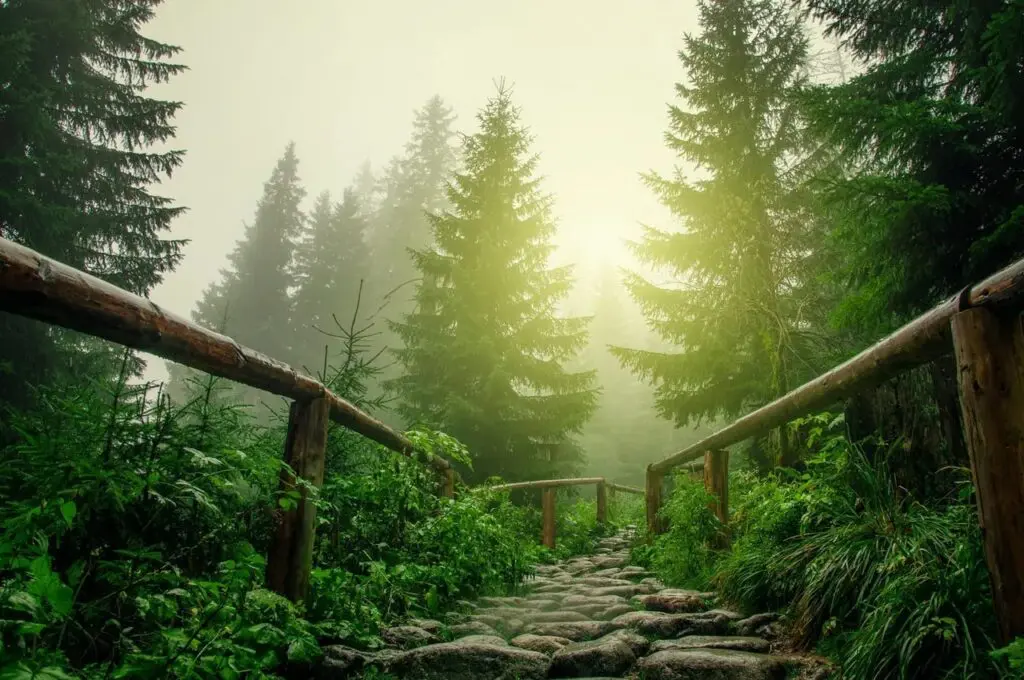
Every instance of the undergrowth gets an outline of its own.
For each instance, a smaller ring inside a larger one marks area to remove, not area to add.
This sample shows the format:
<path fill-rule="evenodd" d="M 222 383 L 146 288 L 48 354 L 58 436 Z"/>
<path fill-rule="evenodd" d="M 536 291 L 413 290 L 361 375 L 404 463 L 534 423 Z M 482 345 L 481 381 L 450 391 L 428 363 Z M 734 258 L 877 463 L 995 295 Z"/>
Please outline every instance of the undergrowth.
<path fill-rule="evenodd" d="M 730 473 L 731 549 L 718 551 L 708 548 L 723 531 L 706 505 L 710 500 L 700 484 L 681 477 L 663 509 L 671 528 L 640 554 L 668 584 L 715 588 L 727 600 L 747 611 L 782 610 L 797 641 L 839 661 L 846 678 L 917 678 L 988 677 L 1007 672 L 1016 649 L 991 655 L 995 628 L 988 580 L 968 470 L 960 471 L 960 482 L 946 498 L 921 503 L 896 483 L 883 454 L 873 461 L 844 437 L 841 418 L 826 414 L 811 418 L 811 451 L 801 472 L 785 469 L 761 476 L 747 470 Z"/>
<path fill-rule="evenodd" d="M 284 434 L 282 425 L 259 426 L 247 412 L 220 399 L 217 380 L 199 380 L 188 403 L 174 404 L 155 387 L 128 385 L 123 379 L 72 392 L 39 394 L 41 407 L 32 413 L 8 413 L 0 456 L 0 678 L 116 677 L 247 678 L 276 677 L 288 667 L 305 667 L 319 659 L 322 644 L 342 642 L 363 647 L 375 647 L 381 626 L 411 616 L 437 613 L 458 599 L 510 591 L 543 555 L 528 513 L 496 493 L 462 494 L 455 500 L 440 497 L 429 467 L 381 449 L 339 428 L 330 430 L 326 481 L 316 499 L 319 523 L 310 598 L 296 606 L 263 588 L 266 552 L 277 512 L 296 503 L 293 495 L 278 492 Z M 412 432 L 421 447 L 454 458 L 467 455 L 456 442 L 437 432 Z"/>

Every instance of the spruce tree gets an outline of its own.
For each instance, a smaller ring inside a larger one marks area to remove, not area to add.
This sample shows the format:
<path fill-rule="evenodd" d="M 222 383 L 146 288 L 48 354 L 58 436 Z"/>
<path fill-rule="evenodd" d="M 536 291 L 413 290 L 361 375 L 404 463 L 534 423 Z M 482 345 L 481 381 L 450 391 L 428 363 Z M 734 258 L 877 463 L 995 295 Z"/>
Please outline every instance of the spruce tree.
<path fill-rule="evenodd" d="M 446 193 L 452 209 L 431 215 L 434 245 L 414 253 L 414 262 L 423 279 L 416 292 L 416 308 L 393 326 L 405 345 L 396 353 L 406 372 L 389 384 L 401 400 L 400 411 L 408 420 L 443 429 L 467 444 L 476 459 L 472 480 L 498 475 L 511 480 L 572 472 L 578 463 L 580 453 L 573 439 L 592 412 L 596 396 L 592 372 L 568 372 L 564 366 L 586 342 L 586 319 L 555 317 L 554 306 L 572 287 L 570 269 L 547 267 L 554 227 L 551 215 L 551 198 L 542 192 L 535 174 L 536 157 L 530 153 L 530 140 L 507 90 L 502 87 L 478 115 L 480 130 L 464 139 L 465 171 L 456 174 Z"/>
<path fill-rule="evenodd" d="M 660 272 L 656 281 L 631 274 L 627 284 L 653 329 L 679 349 L 673 352 L 616 348 L 625 365 L 655 384 L 659 412 L 681 426 L 722 415 L 733 415 L 777 397 L 790 387 L 798 370 L 806 365 L 807 325 L 799 315 L 810 292 L 803 277 L 803 263 L 813 243 L 809 233 L 814 224 L 807 210 L 799 179 L 791 168 L 803 154 L 804 137 L 793 93 L 802 83 L 808 43 L 801 25 L 779 0 L 699 1 L 700 34 L 686 36 L 679 56 L 688 78 L 675 86 L 683 106 L 671 106 L 668 145 L 689 168 L 678 168 L 671 178 L 648 173 L 644 179 L 682 224 L 677 231 L 649 229 L 634 249 L 640 259 Z"/>
<path fill-rule="evenodd" d="M 864 343 L 874 339 L 1009 262 L 1024 255 L 1024 73 L 1020 55 L 1024 52 L 1024 7 L 1019 3 L 987 3 L 862 0 L 805 0 L 801 2 L 866 68 L 845 83 L 815 88 L 808 99 L 811 118 L 823 142 L 841 151 L 841 170 L 821 184 L 833 210 L 833 243 L 837 256 L 837 281 L 848 293 L 835 318 L 844 327 L 859 333 Z"/>
<path fill-rule="evenodd" d="M 410 250 L 424 248 L 430 241 L 431 229 L 427 214 L 447 208 L 445 186 L 456 166 L 453 125 L 455 117 L 450 109 L 439 96 L 434 96 L 416 113 L 411 138 L 406 144 L 403 156 L 392 160 L 382 180 L 384 197 L 378 211 L 370 240 L 375 274 L 372 287 L 377 299 L 403 284 L 407 284 L 417 276 Z M 409 310 L 414 286 L 406 285 L 389 305 L 387 316 L 395 320 Z"/>
<path fill-rule="evenodd" d="M 322 371 L 327 337 L 322 331 L 337 333 L 335 320 L 348 328 L 353 320 L 368 262 L 367 250 L 364 240 L 365 223 L 354 189 L 346 189 L 342 203 L 334 204 L 326 191 L 319 196 L 310 216 L 309 223 L 295 254 L 293 270 L 295 283 L 298 287 L 294 295 L 291 329 L 294 340 L 292 356 L 296 363 L 314 372 Z"/>
<path fill-rule="evenodd" d="M 10 0 L 0 3 L 0 209 L 0 235 L 139 294 L 147 294 L 180 260 L 183 242 L 165 238 L 165 233 L 180 210 L 169 199 L 150 193 L 149 187 L 182 163 L 182 152 L 151 150 L 174 136 L 173 118 L 181 103 L 145 96 L 148 85 L 166 81 L 185 67 L 169 62 L 179 49 L 140 34 L 161 0 L 97 0 L 90 2 L 40 2 L 36 0 Z M 80 349 L 105 352 L 101 344 L 61 330 L 5 315 L 0 320 L 0 400 L 24 402 L 27 384 L 82 378 Z"/>
<path fill-rule="evenodd" d="M 289 144 L 264 187 L 253 222 L 246 226 L 244 235 L 229 257 L 229 266 L 220 272 L 221 278 L 207 288 L 192 314 L 195 321 L 209 328 L 218 329 L 243 344 L 279 360 L 292 361 L 290 351 L 292 340 L 290 290 L 295 284 L 291 267 L 296 241 L 301 235 L 305 218 L 300 206 L 305 194 L 298 177 L 298 161 L 293 144 Z M 181 385 L 176 385 L 173 394 L 181 395 Z M 251 399 L 252 393 L 242 390 Z"/>

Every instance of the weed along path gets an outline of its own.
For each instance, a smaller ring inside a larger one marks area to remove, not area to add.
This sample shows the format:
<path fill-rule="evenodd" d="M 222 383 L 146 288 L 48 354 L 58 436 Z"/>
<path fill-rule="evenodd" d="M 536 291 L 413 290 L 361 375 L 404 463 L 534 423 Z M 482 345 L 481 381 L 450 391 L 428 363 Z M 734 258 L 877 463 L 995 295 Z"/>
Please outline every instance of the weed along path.
<path fill-rule="evenodd" d="M 594 554 L 536 568 L 536 575 L 524 583 L 520 597 L 485 597 L 445 616 L 446 621 L 418 620 L 383 631 L 389 648 L 371 654 L 340 646 L 327 647 L 317 678 L 356 678 L 424 680 L 539 680 L 547 678 L 635 678 L 639 680 L 684 680 L 704 678 L 719 680 L 766 680 L 826 677 L 826 670 L 809 658 L 772 653 L 780 630 L 772 614 L 745 615 L 716 607 L 716 593 L 669 589 L 645 570 L 628 564 L 633 532 L 629 530 L 601 541 Z"/>

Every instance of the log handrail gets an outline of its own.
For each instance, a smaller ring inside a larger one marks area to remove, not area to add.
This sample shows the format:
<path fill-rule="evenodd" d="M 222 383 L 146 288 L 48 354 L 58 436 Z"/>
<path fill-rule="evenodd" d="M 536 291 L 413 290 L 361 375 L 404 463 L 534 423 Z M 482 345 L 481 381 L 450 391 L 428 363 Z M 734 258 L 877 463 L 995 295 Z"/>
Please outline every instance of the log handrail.
<path fill-rule="evenodd" d="M 722 449 L 777 427 L 930 360 L 951 352 L 950 340 L 950 321 L 955 314 L 974 307 L 1000 307 L 1019 302 L 1024 289 L 1024 260 L 1019 260 L 979 283 L 948 299 L 847 361 L 768 404 L 744 416 L 702 440 L 662 460 L 650 464 L 647 468 L 657 474 L 663 474 L 674 467 L 696 459 L 708 451 Z"/>
<path fill-rule="evenodd" d="M 665 475 L 676 467 L 704 458 L 704 488 L 716 498 L 711 508 L 724 526 L 728 518 L 728 447 L 781 426 L 794 419 L 826 407 L 907 370 L 956 351 L 960 404 L 987 562 L 1001 641 L 1007 645 L 1014 637 L 1024 635 L 1024 525 L 1018 520 L 1024 513 L 1024 329 L 1020 313 L 1024 305 L 1024 260 L 1018 260 L 995 274 L 949 298 L 845 362 L 675 454 L 646 466 L 646 512 L 649 537 L 666 531 L 665 519 L 660 513 Z"/>
<path fill-rule="evenodd" d="M 0 310 L 57 325 L 104 339 L 287 398 L 302 401 L 323 397 L 328 400 L 330 419 L 402 455 L 411 456 L 416 449 L 406 437 L 332 392 L 317 380 L 301 373 L 281 362 L 241 345 L 231 338 L 196 324 L 164 309 L 149 300 L 6 239 L 0 237 Z M 442 457 L 430 456 L 430 463 L 441 472 L 451 467 Z"/>
<path fill-rule="evenodd" d="M 587 478 L 570 478 L 543 480 L 528 481 L 477 487 L 473 490 L 490 490 L 503 491 L 534 488 L 551 488 L 568 486 L 597 484 L 606 482 L 605 477 L 591 477 Z"/>
<path fill-rule="evenodd" d="M 640 488 L 614 483 L 608 483 L 608 489 L 612 491 L 620 491 L 622 492 L 640 495 L 644 495 L 645 491 Z"/>

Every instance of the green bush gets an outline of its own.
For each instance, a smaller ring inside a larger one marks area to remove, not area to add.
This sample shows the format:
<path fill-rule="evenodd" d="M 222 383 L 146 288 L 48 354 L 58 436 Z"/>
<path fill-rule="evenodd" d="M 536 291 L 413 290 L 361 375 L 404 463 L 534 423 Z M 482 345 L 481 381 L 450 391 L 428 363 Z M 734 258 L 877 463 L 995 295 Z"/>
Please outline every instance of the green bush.
<path fill-rule="evenodd" d="M 873 462 L 842 436 L 842 421 L 827 414 L 813 418 L 812 454 L 801 472 L 783 469 L 762 477 L 743 470 L 730 475 L 732 547 L 719 558 L 697 547 L 701 532 L 709 529 L 700 511 L 707 499 L 699 485 L 679 484 L 666 505 L 665 516 L 688 524 L 657 539 L 649 560 L 663 578 L 698 585 L 706 573 L 722 596 L 746 611 L 784 610 L 797 640 L 835 658 L 849 678 L 890 678 L 993 677 L 1013 652 L 991 657 L 994 624 L 988 580 L 968 475 L 963 470 L 960 484 L 942 502 L 920 503 L 896 483 L 883 454 Z"/>
<path fill-rule="evenodd" d="M 374 645 L 381 626 L 411 615 L 435 613 L 459 598 L 512 589 L 541 555 L 526 512 L 494 494 L 462 494 L 455 500 L 438 497 L 436 476 L 427 465 L 390 453 L 337 427 L 330 429 L 326 483 L 314 497 L 319 521 L 310 599 L 296 607 L 263 588 L 266 555 L 276 511 L 295 504 L 295 497 L 278 493 L 284 426 L 258 427 L 248 413 L 227 403 L 218 381 L 203 379 L 188 402 L 177 406 L 149 386 L 97 385 L 89 389 L 39 395 L 41 407 L 34 412 L 6 415 L 0 453 L 0 677 L 277 678 L 289 664 L 306 664 L 319 656 L 322 641 Z M 409 434 L 434 455 L 465 456 L 464 448 L 440 433 L 415 432 Z"/>

